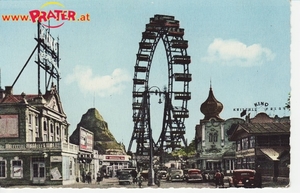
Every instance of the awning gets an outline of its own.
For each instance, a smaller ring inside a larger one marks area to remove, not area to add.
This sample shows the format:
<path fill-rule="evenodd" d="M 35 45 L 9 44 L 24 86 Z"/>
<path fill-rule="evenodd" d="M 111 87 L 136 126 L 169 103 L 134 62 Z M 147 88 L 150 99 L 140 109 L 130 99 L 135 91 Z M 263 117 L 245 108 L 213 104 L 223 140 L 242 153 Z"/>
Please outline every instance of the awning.
<path fill-rule="evenodd" d="M 262 153 L 266 155 L 267 157 L 274 161 L 279 161 L 278 156 L 279 158 L 280 153 L 271 148 L 262 148 L 260 149 Z"/>

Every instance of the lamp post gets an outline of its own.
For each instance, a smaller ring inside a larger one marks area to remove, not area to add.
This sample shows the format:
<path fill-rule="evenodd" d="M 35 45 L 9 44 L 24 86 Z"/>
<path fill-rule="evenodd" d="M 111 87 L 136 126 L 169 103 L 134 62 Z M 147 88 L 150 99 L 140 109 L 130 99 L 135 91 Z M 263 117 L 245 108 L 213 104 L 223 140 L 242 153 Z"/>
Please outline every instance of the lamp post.
<path fill-rule="evenodd" d="M 161 92 L 159 88 L 157 86 L 153 86 L 149 88 L 146 85 L 143 95 L 144 99 L 143 102 L 144 100 L 143 106 L 144 104 L 144 108 L 148 108 L 146 110 L 148 115 L 147 119 L 149 128 L 149 150 L 150 148 L 149 157 L 149 162 L 148 181 L 148 186 L 154 186 L 155 184 L 155 180 L 154 182 L 155 177 L 153 161 L 154 153 L 153 154 L 154 147 L 153 143 L 152 130 L 150 122 L 150 115 L 149 105 L 148 101 L 150 101 L 150 94 L 155 94 L 155 95 L 159 94 L 159 102 L 157 103 L 161 104 L 162 103 L 161 98 L 161 94 L 165 94 L 165 92 Z M 155 91 L 151 91 L 152 88 L 156 88 L 156 90 Z"/>

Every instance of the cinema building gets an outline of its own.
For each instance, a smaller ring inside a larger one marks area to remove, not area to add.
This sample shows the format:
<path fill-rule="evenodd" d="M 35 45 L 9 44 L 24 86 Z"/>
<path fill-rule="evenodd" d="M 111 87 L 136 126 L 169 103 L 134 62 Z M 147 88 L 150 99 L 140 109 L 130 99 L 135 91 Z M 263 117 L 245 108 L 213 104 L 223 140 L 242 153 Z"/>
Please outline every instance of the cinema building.
<path fill-rule="evenodd" d="M 30 184 L 51 185 L 56 185 L 74 183 L 78 174 L 79 169 L 77 163 L 79 149 L 77 145 L 70 144 L 68 140 L 68 128 L 69 124 L 66 119 L 66 115 L 63 110 L 59 95 L 57 94 L 56 87 L 52 85 L 51 89 L 44 94 L 32 95 L 27 95 L 24 93 L 17 95 L 13 94 L 13 87 L 7 86 L 5 90 L 1 89 L 0 102 L 0 186 L 11 185 L 26 185 Z"/>
<path fill-rule="evenodd" d="M 290 153 L 290 121 L 289 117 L 271 117 L 264 112 L 257 113 L 254 117 L 250 118 L 250 114 L 247 115 L 245 119 L 237 118 L 231 118 L 226 120 L 222 119 L 219 115 L 223 108 L 223 104 L 216 99 L 210 87 L 209 95 L 206 101 L 201 104 L 200 111 L 204 114 L 204 118 L 200 120 L 200 124 L 196 125 L 196 136 L 195 136 L 197 148 L 197 167 L 203 170 L 214 172 L 221 169 L 225 174 L 229 174 L 235 169 L 252 169 L 259 170 L 263 176 L 270 176 L 275 180 L 279 177 L 289 177 Z"/>
<path fill-rule="evenodd" d="M 289 177 L 290 155 L 290 121 L 289 117 L 271 117 L 264 113 L 258 113 L 255 117 L 251 118 L 247 115 L 245 123 L 238 124 L 235 128 L 232 134 L 228 140 L 236 142 L 236 168 L 247 168 L 259 170 L 264 176 L 271 176 L 275 182 L 278 177 Z"/>

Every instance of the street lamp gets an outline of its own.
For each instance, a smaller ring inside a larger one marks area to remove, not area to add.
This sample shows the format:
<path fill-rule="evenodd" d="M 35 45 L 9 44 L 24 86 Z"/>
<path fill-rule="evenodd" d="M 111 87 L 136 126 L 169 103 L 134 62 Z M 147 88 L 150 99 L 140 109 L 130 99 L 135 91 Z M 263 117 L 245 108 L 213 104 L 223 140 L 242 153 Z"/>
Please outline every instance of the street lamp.
<path fill-rule="evenodd" d="M 148 115 L 149 134 L 150 157 L 149 161 L 149 165 L 150 167 L 148 173 L 148 186 L 154 186 L 155 184 L 155 180 L 154 182 L 155 176 L 153 162 L 153 157 L 154 157 L 153 153 L 154 147 L 153 143 L 152 130 L 150 123 L 150 119 Z M 155 94 L 155 95 L 159 94 L 159 99 L 158 103 L 161 104 L 162 102 L 161 98 L 161 94 L 165 94 L 165 92 L 161 92 L 158 86 L 153 86 L 149 88 L 146 85 L 145 89 L 144 94 L 144 105 L 148 107 L 146 101 L 148 101 L 150 98 L 150 94 Z M 155 91 L 151 91 L 152 88 L 156 88 L 156 90 Z"/>

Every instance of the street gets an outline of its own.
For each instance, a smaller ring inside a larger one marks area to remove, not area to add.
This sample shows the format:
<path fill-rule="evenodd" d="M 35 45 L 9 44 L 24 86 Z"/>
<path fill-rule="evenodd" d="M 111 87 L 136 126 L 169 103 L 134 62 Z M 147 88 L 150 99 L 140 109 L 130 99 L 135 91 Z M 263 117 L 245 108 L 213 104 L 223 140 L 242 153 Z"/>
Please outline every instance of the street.
<path fill-rule="evenodd" d="M 19 188 L 34 188 L 32 189 L 39 188 L 73 188 L 80 189 L 85 188 L 98 189 L 121 188 L 140 189 L 140 187 L 136 184 L 119 185 L 118 180 L 117 178 L 104 178 L 103 181 L 102 180 L 100 184 L 97 184 L 94 179 L 91 184 L 79 182 L 69 185 L 47 186 L 15 186 L 7 187 L 8 189 Z M 196 182 L 188 183 L 184 181 L 185 182 L 170 182 L 165 180 L 161 180 L 161 184 L 160 187 L 156 186 L 158 185 L 152 186 L 148 186 L 148 181 L 144 181 L 143 180 L 141 189 L 157 188 L 164 188 L 162 189 L 171 188 L 204 188 L 211 188 L 215 189 L 215 185 L 214 182 Z M 288 184 L 288 182 L 282 182 L 274 183 L 270 181 L 266 181 L 264 182 L 263 183 L 263 188 L 270 187 L 280 187 L 285 188 Z M 224 183 L 225 187 L 223 188 L 229 188 L 228 182 L 225 176 Z M 230 187 L 230 188 L 235 189 L 234 187 Z"/>

